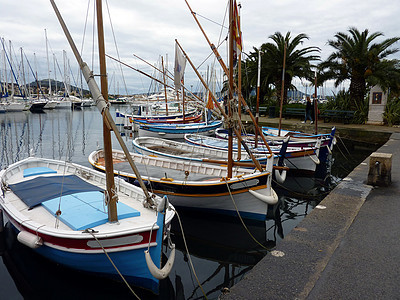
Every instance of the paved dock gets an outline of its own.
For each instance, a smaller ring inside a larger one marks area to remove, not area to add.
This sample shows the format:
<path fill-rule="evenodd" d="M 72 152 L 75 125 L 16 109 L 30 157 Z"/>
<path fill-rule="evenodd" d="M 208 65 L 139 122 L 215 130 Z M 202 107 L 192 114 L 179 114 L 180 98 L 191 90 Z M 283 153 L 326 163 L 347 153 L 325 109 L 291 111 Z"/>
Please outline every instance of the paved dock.
<path fill-rule="evenodd" d="M 229 290 L 221 299 L 343 299 L 400 299 L 399 288 L 400 278 L 400 138 L 399 128 L 362 125 L 367 132 L 386 132 L 391 138 L 375 152 L 392 153 L 392 184 L 387 187 L 375 187 L 366 184 L 369 170 L 369 158 L 356 167 L 327 197 L 282 240 L 277 245 L 273 252 L 267 255 L 238 283 Z M 344 125 L 338 124 L 339 128 L 353 128 L 360 125 Z"/>

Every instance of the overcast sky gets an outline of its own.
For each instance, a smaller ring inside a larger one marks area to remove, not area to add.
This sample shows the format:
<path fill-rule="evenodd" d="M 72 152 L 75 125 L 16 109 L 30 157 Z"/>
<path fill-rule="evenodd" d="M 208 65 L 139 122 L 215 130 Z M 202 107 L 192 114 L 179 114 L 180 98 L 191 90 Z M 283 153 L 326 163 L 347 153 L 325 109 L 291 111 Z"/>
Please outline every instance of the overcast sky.
<path fill-rule="evenodd" d="M 306 33 L 310 39 L 303 46 L 316 46 L 322 49 L 321 56 L 324 60 L 333 50 L 325 44 L 338 32 L 346 32 L 349 27 L 355 27 L 362 31 L 367 28 L 371 32 L 383 32 L 386 38 L 400 36 L 398 21 L 400 14 L 400 4 L 394 1 L 350 0 L 306 0 L 302 1 L 286 0 L 275 1 L 255 0 L 240 1 L 244 52 L 248 52 L 269 40 L 269 36 L 278 31 L 285 35 L 288 30 L 294 36 L 300 33 Z M 152 64 L 159 64 L 161 55 L 168 61 L 169 68 L 172 72 L 174 57 L 174 42 L 176 38 L 202 74 L 206 74 L 207 68 L 212 66 L 214 59 L 204 37 L 191 14 L 184 0 L 111 0 L 102 3 L 106 38 L 106 53 L 117 58 L 117 52 L 110 24 L 110 15 L 120 58 L 124 62 L 149 74 L 153 74 L 154 70 L 133 56 L 135 54 Z M 20 60 L 19 50 L 21 46 L 31 65 L 39 74 L 40 79 L 48 77 L 47 70 L 45 32 L 46 28 L 49 45 L 51 77 L 54 77 L 53 53 L 63 71 L 63 50 L 67 50 L 67 55 L 76 81 L 77 65 L 52 8 L 49 0 L 11 1 L 1 0 L 0 37 L 4 38 L 8 50 L 10 39 L 15 53 L 14 60 Z M 79 49 L 84 38 L 83 55 L 85 61 L 92 66 L 93 14 L 93 0 L 71 0 L 65 1 L 55 1 Z M 227 1 L 217 0 L 187 0 L 195 13 L 212 43 L 217 45 L 226 37 L 227 29 L 220 26 L 224 23 Z M 125 81 L 129 93 L 148 92 L 150 85 L 150 80 L 135 71 L 122 67 Z M 124 93 L 124 81 L 115 63 L 108 60 L 110 88 L 110 94 L 119 88 L 120 93 Z M 193 90 L 197 89 L 199 82 L 188 64 L 184 78 L 187 87 L 193 86 Z M 219 47 L 222 56 L 226 61 L 226 42 Z M 400 54 L 390 57 L 400 59 Z M 0 69 L 4 69 L 2 57 L 0 60 L 2 65 Z M 218 68 L 217 77 L 222 77 Z M 93 63 L 97 66 L 97 55 Z M 84 31 L 87 14 L 86 34 Z M 72 85 L 74 80 L 70 75 Z"/>

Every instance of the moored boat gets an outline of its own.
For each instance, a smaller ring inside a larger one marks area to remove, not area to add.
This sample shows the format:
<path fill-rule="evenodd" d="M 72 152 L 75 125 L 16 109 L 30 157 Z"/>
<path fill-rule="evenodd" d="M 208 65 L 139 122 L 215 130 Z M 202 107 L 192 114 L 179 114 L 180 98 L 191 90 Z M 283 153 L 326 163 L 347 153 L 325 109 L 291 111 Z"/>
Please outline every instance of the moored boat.
<path fill-rule="evenodd" d="M 291 147 L 288 143 L 290 139 L 286 138 L 286 144 L 278 146 L 271 146 L 268 148 L 261 146 L 257 148 L 252 148 L 249 146 L 246 147 L 257 157 L 265 157 L 269 154 L 269 149 L 282 161 L 279 163 L 277 158 L 276 164 L 285 165 L 291 173 L 301 173 L 299 172 L 307 173 L 314 172 L 319 162 L 320 141 L 318 139 L 313 147 L 302 148 L 298 147 Z M 228 141 L 198 134 L 186 134 L 185 139 L 188 143 L 192 144 L 194 148 L 191 151 L 201 150 L 201 148 L 224 152 L 226 157 L 228 154 Z M 233 142 L 233 152 L 235 156 L 238 156 L 238 144 Z M 241 145 L 242 160 L 246 160 L 246 148 Z M 183 149 L 183 146 L 179 148 Z"/>
<path fill-rule="evenodd" d="M 117 277 L 118 273 L 107 258 L 106 252 L 121 273 L 132 282 L 155 291 L 159 281 L 152 276 L 145 262 L 145 252 L 150 246 L 150 254 L 157 263 L 163 236 L 163 221 L 162 214 L 157 215 L 156 206 L 162 202 L 161 198 L 156 197 L 152 206 L 145 208 L 142 203 L 146 196 L 141 189 L 124 182 L 118 184 L 118 214 L 119 224 L 108 222 L 108 211 L 104 204 L 108 196 L 104 190 L 105 175 L 83 166 L 49 159 L 30 157 L 9 166 L 0 172 L 0 176 L 2 184 L 1 208 L 18 233 L 18 240 L 49 259 L 72 268 L 107 276 Z M 170 209 L 165 215 L 165 224 L 169 225 L 175 213 Z"/>
<path fill-rule="evenodd" d="M 195 161 L 180 160 L 130 153 L 131 157 L 137 166 L 147 186 L 155 193 L 161 195 L 166 195 L 174 206 L 203 211 L 205 213 L 214 213 L 233 216 L 239 216 L 249 219 L 262 220 L 266 219 L 269 205 L 276 204 L 278 200 L 277 195 L 271 186 L 272 156 L 265 172 L 259 172 L 249 168 L 234 167 L 232 178 L 228 178 L 226 166 Z M 132 184 L 138 184 L 137 178 L 129 168 L 126 155 L 122 151 L 113 149 L 114 174 L 125 179 Z M 96 150 L 89 155 L 89 162 L 94 168 L 104 171 L 104 150 Z"/>
<path fill-rule="evenodd" d="M 184 134 L 190 133 L 194 133 L 213 134 L 216 129 L 222 126 L 222 121 L 199 122 L 191 123 L 174 124 L 166 123 L 150 123 L 143 121 L 135 121 L 139 126 L 139 135 L 142 130 L 143 135 L 148 135 L 161 136 L 165 138 L 169 138 L 176 139 L 183 138 Z"/>

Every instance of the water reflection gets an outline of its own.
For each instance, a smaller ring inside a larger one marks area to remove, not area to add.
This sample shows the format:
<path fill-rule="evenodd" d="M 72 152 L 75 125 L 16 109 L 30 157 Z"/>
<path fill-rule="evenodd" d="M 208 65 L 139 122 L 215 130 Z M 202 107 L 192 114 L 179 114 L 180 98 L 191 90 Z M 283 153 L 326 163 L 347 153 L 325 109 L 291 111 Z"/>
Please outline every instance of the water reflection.
<path fill-rule="evenodd" d="M 55 110 L 50 112 L 39 114 L 35 114 L 28 112 L 10 113 L 0 114 L 0 126 L 1 130 L 0 137 L 1 141 L 0 162 L 0 168 L 3 168 L 12 163 L 32 155 L 61 160 L 72 161 L 86 164 L 88 152 L 94 150 L 94 146 L 98 145 L 102 138 L 101 131 L 101 118 L 96 109 L 97 108 L 89 108 L 84 111 Z"/>

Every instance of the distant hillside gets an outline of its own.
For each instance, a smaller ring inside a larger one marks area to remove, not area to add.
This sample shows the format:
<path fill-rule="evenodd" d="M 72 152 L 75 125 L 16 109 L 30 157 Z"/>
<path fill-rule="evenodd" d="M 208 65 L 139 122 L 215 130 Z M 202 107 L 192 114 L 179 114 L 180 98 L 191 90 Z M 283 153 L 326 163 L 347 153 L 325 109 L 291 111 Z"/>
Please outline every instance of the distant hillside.
<path fill-rule="evenodd" d="M 59 81 L 51 80 L 50 79 L 51 85 L 52 92 L 53 91 L 64 91 L 64 83 Z M 38 82 L 38 83 L 42 88 L 48 90 L 49 88 L 49 80 L 47 79 L 43 79 L 39 81 Z M 80 88 L 72 85 L 70 87 L 71 92 L 74 92 L 78 93 L 80 92 Z M 90 91 L 85 89 L 82 90 L 84 95 L 89 94 L 90 94 Z M 34 82 L 31 83 L 31 86 L 34 86 L 38 84 L 34 81 Z"/>

